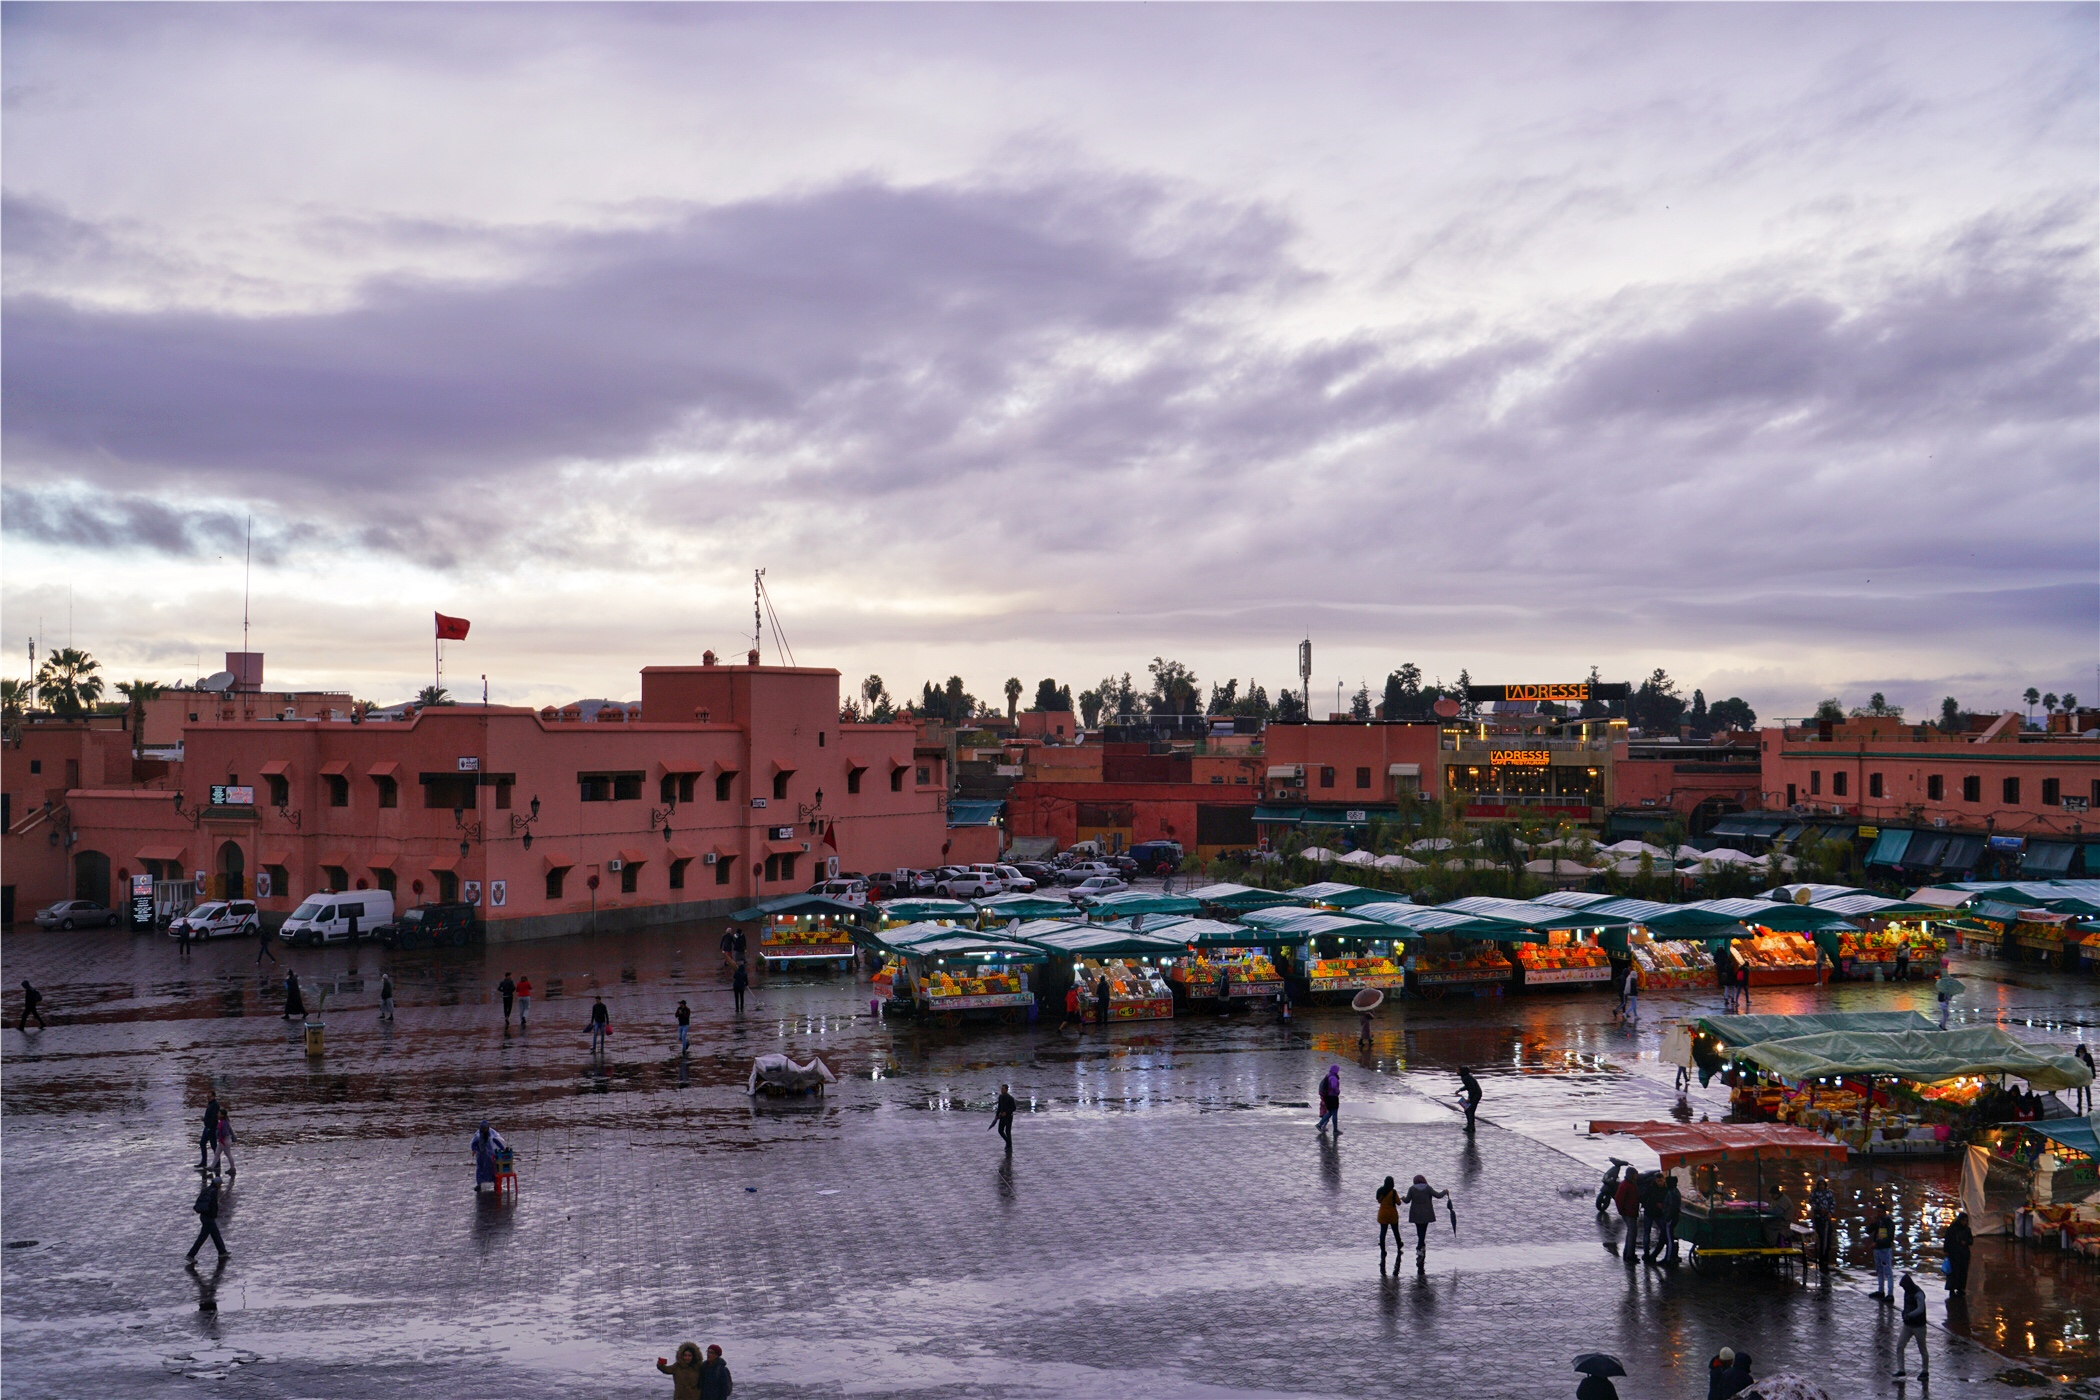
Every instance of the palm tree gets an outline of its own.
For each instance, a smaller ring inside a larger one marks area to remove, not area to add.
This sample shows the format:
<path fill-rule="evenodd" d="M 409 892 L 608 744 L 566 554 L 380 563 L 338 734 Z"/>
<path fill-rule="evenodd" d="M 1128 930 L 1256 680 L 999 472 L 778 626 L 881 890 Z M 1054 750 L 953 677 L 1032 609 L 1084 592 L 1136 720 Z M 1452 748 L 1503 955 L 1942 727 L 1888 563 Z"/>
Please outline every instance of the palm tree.
<path fill-rule="evenodd" d="M 2040 702 L 2041 693 L 2037 688 L 2030 686 L 2024 693 L 2023 698 L 2028 708 L 2028 719 L 2031 720 L 2033 708 Z"/>
<path fill-rule="evenodd" d="M 135 759 L 143 753 L 143 729 L 146 702 L 159 697 L 164 689 L 159 683 L 141 679 L 135 679 L 128 682 L 119 682 L 115 688 L 127 698 L 129 723 L 133 734 Z"/>
<path fill-rule="evenodd" d="M 99 664 L 87 653 L 69 647 L 52 652 L 39 670 L 37 680 L 46 702 L 55 713 L 70 717 L 82 716 L 99 702 L 104 691 L 104 684 L 99 674 Z"/>
<path fill-rule="evenodd" d="M 1015 719 L 1019 699 L 1023 691 L 1023 684 L 1018 678 L 1010 677 L 1005 681 L 1004 690 L 1007 702 L 1007 718 L 1011 724 Z"/>
<path fill-rule="evenodd" d="M 12 679 L 0 679 L 0 721 L 10 726 L 18 722 L 31 702 L 31 688 L 28 682 Z"/>
<path fill-rule="evenodd" d="M 451 704 L 447 690 L 439 685 L 433 684 L 422 689 L 417 695 L 417 704 L 425 706 L 434 706 Z"/>

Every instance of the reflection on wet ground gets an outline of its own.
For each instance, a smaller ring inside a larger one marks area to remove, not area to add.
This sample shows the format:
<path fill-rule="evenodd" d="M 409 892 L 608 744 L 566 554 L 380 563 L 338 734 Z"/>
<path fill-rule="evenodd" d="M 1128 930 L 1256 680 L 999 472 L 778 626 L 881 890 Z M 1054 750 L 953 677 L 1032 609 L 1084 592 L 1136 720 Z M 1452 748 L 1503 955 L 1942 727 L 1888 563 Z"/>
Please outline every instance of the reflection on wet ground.
<path fill-rule="evenodd" d="M 627 936 L 406 955 L 365 947 L 277 952 L 325 1020 L 326 1053 L 312 1060 L 282 1009 L 282 969 L 245 942 L 203 946 L 186 958 L 160 940 L 25 932 L 8 939 L 6 982 L 31 978 L 46 992 L 51 1031 L 4 1035 L 4 1126 L 3 1366 L 9 1393 L 63 1395 L 657 1394 L 653 1360 L 687 1339 L 726 1347 L 743 1396 L 907 1392 L 934 1395 L 1572 1395 L 1571 1356 L 1602 1348 L 1627 1362 L 1623 1395 L 1702 1395 L 1705 1359 L 1724 1344 L 1817 1377 L 1837 1395 L 1893 1395 L 1894 1319 L 1872 1300 L 1857 1209 L 1844 1232 L 1846 1267 L 1826 1282 L 1627 1264 L 1590 1202 L 1611 1147 L 1575 1130 L 1592 1117 L 1722 1116 L 1720 1088 L 1677 1095 L 1655 1052 L 1664 1020 L 1711 998 L 1650 996 L 1638 1031 L 1614 1023 L 1609 996 L 1580 993 L 1388 1006 L 1367 1053 L 1344 1010 L 1063 1032 L 1048 1024 L 946 1030 L 871 1017 L 866 983 L 818 978 L 761 983 L 738 1018 L 713 950 L 718 925 Z M 2055 1254 L 1991 1240 L 1979 1244 L 1966 1316 L 1948 1317 L 1931 1246 L 1957 1181 L 1952 1166 L 1849 1166 L 1836 1176 L 1845 1198 L 1888 1193 L 1934 1315 L 1985 1346 L 1935 1326 L 1933 1381 L 1943 1391 L 2032 1378 L 2013 1394 L 2094 1393 L 2096 1274 Z M 2037 1040 L 2092 1035 L 2100 1014 L 2090 982 L 1970 967 L 1970 1017 L 2006 1021 Z M 234 1257 L 222 1273 L 184 1271 L 198 1114 L 214 1087 L 234 1118 L 239 1166 L 221 1223 Z M 1419 1172 L 1453 1193 L 1454 1214 L 1391 1274 L 1379 1272 L 1372 1188 Z M 821 1105 L 755 1108 L 742 1091 L 752 1057 L 822 1054 L 843 1080 Z M 522 1187 L 514 1203 L 475 1198 L 465 1140 L 489 1116 L 516 1146 Z M 1922 985 L 1764 992 L 1758 1011 L 1924 1004 Z M 1342 1135 L 1314 1134 L 1311 1087 L 1330 1063 L 1343 1069 Z M 505 1027 L 491 987 L 508 970 L 536 983 L 530 1026 Z M 1468 1138 L 1452 1098 L 1462 1063 L 1486 1082 L 1481 1128 Z M 987 1129 L 1002 1081 L 1023 1103 L 1011 1160 Z M 592 1059 L 584 1023 L 600 994 L 613 1016 L 609 1054 Z M 682 996 L 695 1010 L 691 1054 L 678 1056 L 671 1010 Z M 397 1020 L 376 1017 L 380 970 L 397 983 Z M 1764 1186 L 1805 1197 L 1799 1171 L 1773 1171 Z"/>

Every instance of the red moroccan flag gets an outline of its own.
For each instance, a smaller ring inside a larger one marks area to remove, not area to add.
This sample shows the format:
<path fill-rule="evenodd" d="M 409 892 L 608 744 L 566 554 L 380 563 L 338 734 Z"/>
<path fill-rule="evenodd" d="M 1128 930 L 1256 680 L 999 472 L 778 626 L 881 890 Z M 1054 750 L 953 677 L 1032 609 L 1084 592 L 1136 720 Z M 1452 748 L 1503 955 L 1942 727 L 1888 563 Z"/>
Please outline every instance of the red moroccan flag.
<path fill-rule="evenodd" d="M 450 617 L 441 613 L 435 613 L 435 637 L 442 640 L 462 640 L 467 638 L 471 623 L 468 619 Z"/>

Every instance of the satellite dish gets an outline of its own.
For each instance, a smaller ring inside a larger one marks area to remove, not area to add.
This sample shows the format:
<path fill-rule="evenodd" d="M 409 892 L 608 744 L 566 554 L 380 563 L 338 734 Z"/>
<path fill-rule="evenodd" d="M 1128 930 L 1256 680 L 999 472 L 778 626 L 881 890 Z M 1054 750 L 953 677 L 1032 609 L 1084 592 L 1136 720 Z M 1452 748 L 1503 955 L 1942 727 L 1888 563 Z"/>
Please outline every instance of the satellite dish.
<path fill-rule="evenodd" d="M 236 682 L 235 674 L 226 670 L 212 675 L 200 682 L 200 687 L 204 690 L 223 693 L 231 689 Z"/>
<path fill-rule="evenodd" d="M 1435 701 L 1432 708 L 1439 717 L 1449 719 L 1457 716 L 1460 708 L 1457 701 L 1446 697 Z"/>

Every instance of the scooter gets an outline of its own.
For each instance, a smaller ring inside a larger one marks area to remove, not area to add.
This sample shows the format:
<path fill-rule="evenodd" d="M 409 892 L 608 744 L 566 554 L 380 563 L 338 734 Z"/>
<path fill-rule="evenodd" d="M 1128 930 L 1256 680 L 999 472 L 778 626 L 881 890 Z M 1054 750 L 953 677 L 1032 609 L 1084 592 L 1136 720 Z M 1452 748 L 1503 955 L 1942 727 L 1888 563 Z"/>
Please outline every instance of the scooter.
<path fill-rule="evenodd" d="M 1595 1200 L 1595 1210 L 1600 1217 L 1608 1213 L 1615 1200 L 1616 1190 L 1623 1173 L 1631 1172 L 1630 1164 L 1623 1159 L 1612 1157 L 1612 1165 L 1604 1176 Z"/>

